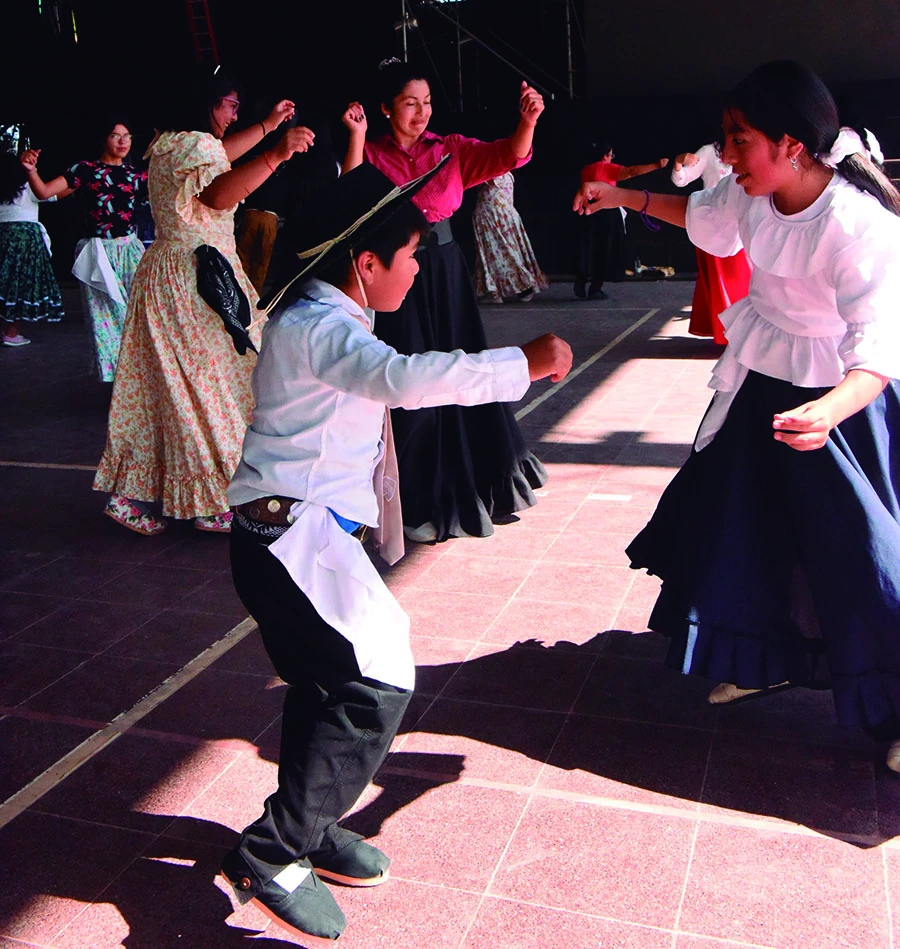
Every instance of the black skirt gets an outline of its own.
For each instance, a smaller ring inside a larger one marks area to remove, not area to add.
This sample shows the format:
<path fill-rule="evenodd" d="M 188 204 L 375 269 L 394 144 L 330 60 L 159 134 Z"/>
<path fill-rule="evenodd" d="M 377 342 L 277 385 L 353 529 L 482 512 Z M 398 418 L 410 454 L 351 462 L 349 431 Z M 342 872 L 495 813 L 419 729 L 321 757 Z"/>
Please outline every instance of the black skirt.
<path fill-rule="evenodd" d="M 626 549 L 633 566 L 662 577 L 663 585 L 648 626 L 672 637 L 668 665 L 744 688 L 762 688 L 788 680 L 799 685 L 809 681 L 812 655 L 824 649 L 840 724 L 896 728 L 900 713 L 900 403 L 894 382 L 869 406 L 838 425 L 822 450 L 799 452 L 773 439 L 772 416 L 822 396 L 828 389 L 807 389 L 750 371 L 714 440 L 700 452 L 693 452 L 664 493 L 649 524 Z"/>
<path fill-rule="evenodd" d="M 409 536 L 419 540 L 443 540 L 451 536 L 487 536 L 493 533 L 493 522 L 537 503 L 533 491 L 545 483 L 547 474 L 539 460 L 527 449 L 510 405 L 505 402 L 466 407 L 455 405 L 414 410 L 392 409 L 392 424 L 397 451 L 403 519 Z M 377 314 L 374 334 L 404 354 L 461 349 L 467 352 L 479 352 L 488 347 L 471 278 L 461 251 L 453 240 L 440 245 L 433 234 L 428 244 L 417 253 L 420 271 L 409 294 L 398 312 Z"/>
<path fill-rule="evenodd" d="M 579 216 L 580 238 L 580 257 L 577 277 L 581 280 L 599 284 L 607 281 L 618 282 L 625 280 L 626 259 L 625 226 L 620 208 L 600 210 L 591 215 Z"/>

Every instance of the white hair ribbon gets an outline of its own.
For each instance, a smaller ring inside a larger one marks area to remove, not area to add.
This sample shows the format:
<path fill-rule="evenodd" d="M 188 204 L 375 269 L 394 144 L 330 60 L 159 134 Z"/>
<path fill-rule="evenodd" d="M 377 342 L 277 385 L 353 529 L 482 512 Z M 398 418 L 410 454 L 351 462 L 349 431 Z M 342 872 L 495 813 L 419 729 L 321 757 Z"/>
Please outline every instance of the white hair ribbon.
<path fill-rule="evenodd" d="M 820 153 L 817 157 L 820 161 L 832 168 L 836 168 L 842 160 L 851 155 L 859 153 L 864 155 L 868 154 L 866 148 L 857 132 L 847 127 L 842 127 L 830 151 L 826 153 Z"/>

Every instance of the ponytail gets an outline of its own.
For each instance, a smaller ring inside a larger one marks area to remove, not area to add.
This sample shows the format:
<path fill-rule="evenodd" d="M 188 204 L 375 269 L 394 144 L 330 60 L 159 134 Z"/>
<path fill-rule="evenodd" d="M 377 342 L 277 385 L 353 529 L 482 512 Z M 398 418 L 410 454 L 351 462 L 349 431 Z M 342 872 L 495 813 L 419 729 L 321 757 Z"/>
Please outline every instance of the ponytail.
<path fill-rule="evenodd" d="M 900 217 L 900 193 L 883 171 L 864 153 L 855 153 L 846 157 L 837 165 L 836 170 L 841 176 L 858 189 L 872 195 L 888 210 Z"/>

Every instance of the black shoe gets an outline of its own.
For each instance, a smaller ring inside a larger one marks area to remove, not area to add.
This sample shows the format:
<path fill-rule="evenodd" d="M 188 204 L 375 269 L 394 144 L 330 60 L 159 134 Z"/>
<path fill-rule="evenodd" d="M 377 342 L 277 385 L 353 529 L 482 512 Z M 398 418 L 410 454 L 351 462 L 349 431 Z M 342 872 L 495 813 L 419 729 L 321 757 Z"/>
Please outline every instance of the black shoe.
<path fill-rule="evenodd" d="M 361 839 L 356 839 L 335 853 L 326 856 L 322 854 L 309 855 L 315 871 L 321 878 L 350 886 L 369 887 L 381 884 L 389 878 L 390 859 L 379 849 Z"/>
<path fill-rule="evenodd" d="M 535 288 L 532 287 L 518 294 L 518 301 L 526 303 L 532 301 L 535 295 Z"/>
<path fill-rule="evenodd" d="M 601 289 L 599 288 L 596 290 L 591 289 L 588 294 L 588 300 L 608 300 L 608 295 Z"/>
<path fill-rule="evenodd" d="M 574 284 L 574 292 L 575 296 L 581 299 L 586 298 L 586 280 L 578 278 Z"/>
<path fill-rule="evenodd" d="M 329 890 L 316 875 L 308 859 L 299 860 L 282 869 L 275 877 L 261 888 L 253 892 L 254 883 L 249 875 L 241 875 L 240 866 L 244 862 L 236 850 L 225 857 L 222 874 L 234 889 L 240 903 L 251 902 L 283 929 L 296 934 L 336 940 L 346 926 L 346 918 Z"/>

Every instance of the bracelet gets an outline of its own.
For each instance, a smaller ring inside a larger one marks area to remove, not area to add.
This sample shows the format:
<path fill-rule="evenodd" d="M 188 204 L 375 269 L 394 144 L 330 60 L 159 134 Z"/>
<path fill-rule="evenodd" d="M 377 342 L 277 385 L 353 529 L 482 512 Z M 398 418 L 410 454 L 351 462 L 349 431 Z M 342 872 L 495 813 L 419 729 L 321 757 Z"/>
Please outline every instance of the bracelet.
<path fill-rule="evenodd" d="M 278 166 L 273 166 L 269 160 L 268 152 L 263 152 L 262 156 L 271 173 L 276 173 Z"/>
<path fill-rule="evenodd" d="M 647 211 L 650 201 L 650 192 L 644 189 L 643 193 L 645 197 L 644 205 L 639 214 L 641 220 L 645 226 L 652 231 L 660 231 L 660 225 L 651 219 L 648 214 Z"/>
<path fill-rule="evenodd" d="M 268 134 L 268 133 L 264 124 L 261 120 L 258 124 L 259 124 L 262 129 L 263 133 L 263 138 L 265 138 Z"/>

